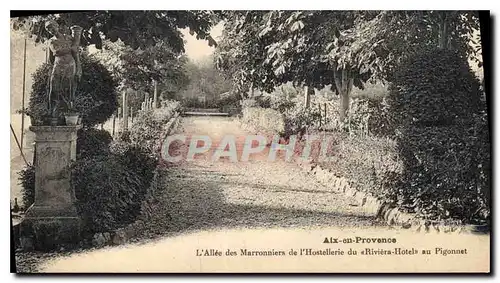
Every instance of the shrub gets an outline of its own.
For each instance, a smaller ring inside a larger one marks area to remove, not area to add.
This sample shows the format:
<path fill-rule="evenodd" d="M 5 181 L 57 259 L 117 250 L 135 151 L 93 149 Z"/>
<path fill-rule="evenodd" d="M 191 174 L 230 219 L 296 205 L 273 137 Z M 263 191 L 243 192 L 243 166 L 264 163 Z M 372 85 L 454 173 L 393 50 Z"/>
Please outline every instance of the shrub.
<path fill-rule="evenodd" d="M 473 163 L 478 165 L 476 169 L 479 176 L 479 180 L 478 185 L 484 197 L 485 207 L 489 207 L 491 192 L 491 145 L 490 128 L 486 111 L 475 116 L 474 123 L 474 128 L 475 132 L 473 136 L 477 138 L 476 142 L 474 142 L 472 150 Z M 485 211 L 486 214 L 489 214 L 489 211 Z"/>
<path fill-rule="evenodd" d="M 380 138 L 367 135 L 367 136 L 352 135 L 336 132 L 332 138 L 332 149 L 327 156 L 332 156 L 332 160 L 321 162 L 322 166 L 328 168 L 338 176 L 346 177 L 350 182 L 350 185 L 354 186 L 362 191 L 368 192 L 381 199 L 388 202 L 396 202 L 396 191 L 393 189 L 398 187 L 400 178 L 403 171 L 403 163 L 398 153 L 396 141 L 386 138 Z"/>
<path fill-rule="evenodd" d="M 110 149 L 111 153 L 117 157 L 121 164 L 125 166 L 129 170 L 138 173 L 139 177 L 141 181 L 141 185 L 137 189 L 138 193 L 145 195 L 149 187 L 154 175 L 154 172 L 158 164 L 158 160 L 157 156 L 152 154 L 139 146 L 124 142 L 115 142 L 111 144 Z M 136 204 L 140 206 L 140 203 Z"/>
<path fill-rule="evenodd" d="M 230 94 L 225 94 L 220 97 L 211 98 L 204 101 L 200 100 L 196 97 L 183 98 L 181 102 L 184 107 L 191 108 L 217 108 L 221 109 L 225 106 L 238 106 L 239 98 L 238 96 Z"/>
<path fill-rule="evenodd" d="M 229 92 L 222 94 L 220 99 L 219 102 L 219 107 L 229 106 L 230 107 L 238 107 L 239 105 L 239 96 L 233 93 Z"/>
<path fill-rule="evenodd" d="M 430 50 L 410 58 L 399 69 L 393 79 L 393 86 L 391 90 L 391 112 L 394 118 L 399 150 L 404 162 L 405 169 L 398 195 L 398 202 L 402 205 L 424 217 L 432 219 L 452 218 L 469 223 L 481 222 L 483 216 L 489 214 L 485 199 L 484 191 L 477 185 L 481 184 L 482 172 L 489 176 L 489 172 L 479 170 L 480 164 L 487 164 L 479 159 L 489 159 L 488 140 L 477 132 L 478 125 L 476 118 L 482 107 L 479 83 L 467 63 L 452 51 L 440 50 Z M 479 147 L 486 152 L 479 156 Z"/>
<path fill-rule="evenodd" d="M 266 108 L 271 108 L 271 98 L 268 96 L 261 96 L 263 95 L 254 97 L 254 99 L 259 107 Z"/>
<path fill-rule="evenodd" d="M 51 69 L 51 65 L 45 63 L 38 67 L 35 71 L 32 76 L 33 83 L 28 105 L 27 109 L 21 109 L 31 118 L 32 124 L 39 125 L 43 124 L 45 117 L 49 116 L 50 112 L 48 108 L 48 99 L 49 73 Z"/>
<path fill-rule="evenodd" d="M 75 95 L 74 105 L 82 117 L 82 124 L 87 127 L 90 127 L 104 122 L 108 120 L 116 110 L 118 106 L 116 89 L 117 83 L 105 66 L 92 56 L 82 52 L 81 60 L 82 68 L 82 76 Z M 52 65 L 44 63 L 37 69 L 33 75 L 33 84 L 29 102 L 26 112 L 33 122 L 40 124 L 49 113 L 48 108 L 48 96 L 49 76 Z"/>
<path fill-rule="evenodd" d="M 291 101 L 293 100 L 283 99 L 276 99 L 275 97 L 271 97 L 270 102 L 270 108 L 274 109 L 280 112 L 281 113 L 283 113 L 290 109 L 291 109 L 295 106 L 295 102 Z"/>
<path fill-rule="evenodd" d="M 294 98 L 297 98 L 298 93 L 297 89 L 289 85 L 285 84 L 275 88 L 272 93 L 264 93 L 263 95 L 257 96 L 254 98 L 259 106 L 265 108 L 271 108 L 278 111 L 282 113 L 292 108 L 297 104 Z"/>
<path fill-rule="evenodd" d="M 258 104 L 256 100 L 254 99 L 245 99 L 240 101 L 240 104 L 243 109 L 248 108 L 254 107 L 258 107 Z"/>
<path fill-rule="evenodd" d="M 364 135 L 368 135 L 369 132 L 368 123 L 372 114 L 372 110 L 369 106 L 369 101 L 366 99 L 353 98 L 355 99 L 350 99 L 350 106 L 347 113 L 347 119 L 345 119 L 344 123 L 341 123 L 341 127 L 345 130 L 352 134 Z"/>
<path fill-rule="evenodd" d="M 339 115 L 333 115 L 332 119 L 330 119 L 330 127 L 338 131 L 343 131 L 348 132 L 352 135 L 370 135 L 382 137 L 394 137 L 394 122 L 390 112 L 391 110 L 388 97 L 384 97 L 380 99 L 364 98 L 354 98 L 350 100 L 350 106 L 347 113 L 347 119 L 340 123 Z M 340 106 L 337 99 L 334 107 L 338 110 Z"/>
<path fill-rule="evenodd" d="M 416 54 L 400 65 L 392 79 L 392 95 L 396 100 L 394 106 L 401 111 L 406 120 L 403 124 L 438 125 L 451 124 L 460 119 L 470 120 L 473 113 L 477 113 L 481 101 L 480 83 L 470 68 L 468 62 L 462 59 L 456 52 L 438 49 L 430 49 L 420 54 Z"/>
<path fill-rule="evenodd" d="M 135 221 L 140 212 L 141 203 L 145 198 L 150 187 L 158 162 L 157 158 L 142 148 L 126 142 L 119 141 L 110 143 L 109 149 L 101 154 L 90 155 L 76 161 L 72 168 L 71 182 L 74 188 L 80 215 L 85 221 L 87 232 L 102 232 L 121 227 Z"/>
<path fill-rule="evenodd" d="M 283 115 L 275 110 L 267 108 L 255 107 L 247 107 L 243 109 L 242 114 L 242 122 L 253 127 L 253 128 L 266 134 L 270 134 L 272 135 L 282 133 L 284 130 L 284 120 Z"/>
<path fill-rule="evenodd" d="M 287 138 L 293 135 L 304 135 L 309 130 L 317 128 L 321 114 L 318 109 L 314 108 L 305 108 L 300 105 L 298 105 L 284 112 L 284 130 L 281 134 L 281 136 Z"/>
<path fill-rule="evenodd" d="M 161 136 L 161 129 L 162 125 L 154 119 L 153 114 L 153 110 L 146 110 L 148 111 L 143 111 L 138 114 L 134 121 L 134 126 L 128 130 L 128 136 L 130 140 L 131 144 L 137 145 L 151 153 L 157 152 Z M 127 135 L 127 133 L 122 133 L 121 135 L 124 139 Z"/>
<path fill-rule="evenodd" d="M 78 131 L 77 136 L 77 159 L 97 155 L 106 155 L 109 151 L 109 146 L 113 139 L 109 132 L 105 130 L 98 129 L 92 128 L 83 128 Z"/>
<path fill-rule="evenodd" d="M 395 137 L 395 123 L 393 115 L 391 115 L 391 106 L 390 97 L 384 97 L 379 100 L 374 100 L 372 99 L 368 100 L 368 107 L 370 110 L 370 116 L 368 119 L 368 129 L 370 134 L 381 137 Z"/>
<path fill-rule="evenodd" d="M 140 211 L 135 207 L 142 201 L 143 195 L 137 190 L 143 185 L 138 173 L 122 164 L 121 159 L 113 155 L 107 155 L 77 160 L 72 169 L 72 182 L 77 200 L 77 206 L 79 213 L 85 224 L 86 232 L 91 233 L 107 231 L 121 227 L 134 221 Z"/>
<path fill-rule="evenodd" d="M 25 210 L 31 206 L 34 202 L 35 198 L 35 168 L 33 165 L 29 165 L 18 172 L 20 184 L 22 187 L 22 193 L 23 197 L 22 201 L 23 207 Z"/>
<path fill-rule="evenodd" d="M 179 109 L 179 102 L 164 102 L 163 107 L 162 108 L 146 110 L 140 112 L 135 119 L 133 126 L 129 131 L 129 136 L 131 143 L 140 147 L 150 153 L 155 154 L 160 150 L 160 143 L 164 133 L 164 127 L 173 116 Z"/>
<path fill-rule="evenodd" d="M 204 105 L 206 104 L 198 99 L 199 98 L 193 97 L 189 97 L 187 98 L 183 98 L 182 101 L 182 106 L 185 107 L 189 108 L 192 107 L 197 108 L 206 106 Z"/>
<path fill-rule="evenodd" d="M 379 83 L 374 84 L 370 83 L 368 83 L 364 85 L 363 89 L 358 88 L 354 88 L 352 91 L 351 96 L 353 98 L 362 98 L 373 101 L 379 100 L 387 96 L 388 95 L 388 91 L 387 87 L 389 86 Z"/>
<path fill-rule="evenodd" d="M 370 107 L 371 104 L 369 100 L 364 98 L 355 98 L 350 100 L 346 119 L 344 121 L 340 121 L 339 108 L 340 110 L 340 103 L 339 99 L 332 100 L 331 106 L 335 111 L 329 114 L 328 124 L 326 128 L 342 133 L 348 133 L 352 136 L 355 135 L 362 136 L 370 134 L 373 129 L 369 127 L 370 125 L 369 121 L 371 120 L 372 116 L 376 110 Z"/>
<path fill-rule="evenodd" d="M 412 208 L 421 215 L 430 218 L 452 217 L 470 223 L 475 216 L 473 212 L 481 210 L 481 194 L 477 186 L 479 178 L 474 156 L 478 153 L 472 151 L 473 147 L 471 133 L 460 126 L 436 127 L 429 127 L 423 128 L 413 127 L 410 133 L 404 131 L 404 144 L 400 144 L 400 149 L 405 165 L 405 172 L 404 176 L 405 186 L 401 193 L 400 204 Z"/>

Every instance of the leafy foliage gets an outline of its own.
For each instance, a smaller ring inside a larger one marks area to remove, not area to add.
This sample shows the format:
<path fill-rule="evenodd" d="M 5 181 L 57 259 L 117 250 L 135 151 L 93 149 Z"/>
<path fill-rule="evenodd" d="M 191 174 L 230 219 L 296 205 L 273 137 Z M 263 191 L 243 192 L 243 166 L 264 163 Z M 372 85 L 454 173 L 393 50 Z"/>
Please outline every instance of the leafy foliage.
<path fill-rule="evenodd" d="M 124 142 L 116 142 L 111 145 L 111 153 L 116 155 L 121 163 L 127 168 L 132 171 L 138 173 L 142 185 L 136 189 L 141 195 L 145 194 L 153 178 L 154 172 L 158 164 L 158 160 L 150 155 L 151 154 L 139 146 Z M 139 207 L 140 203 L 136 206 Z"/>
<path fill-rule="evenodd" d="M 467 62 L 460 57 L 458 53 L 441 49 L 430 49 L 410 59 L 402 65 L 393 81 L 402 97 L 398 97 L 401 106 L 406 112 L 409 123 L 416 124 L 425 124 L 434 123 L 449 124 L 454 122 L 458 119 L 470 119 L 473 113 L 477 113 L 482 94 L 479 82 L 470 69 Z"/>
<path fill-rule="evenodd" d="M 390 16 L 392 25 L 388 40 L 388 48 L 401 55 L 400 57 L 393 61 L 387 66 L 386 73 L 390 77 L 391 71 L 398 66 L 409 57 L 422 51 L 423 49 L 437 47 L 444 49 L 456 51 L 462 58 L 478 63 L 479 68 L 482 66 L 481 51 L 480 37 L 474 34 L 479 31 L 479 18 L 476 11 L 429 11 L 391 11 Z"/>
<path fill-rule="evenodd" d="M 379 38 L 385 35 L 385 31 L 379 30 L 381 26 L 380 22 L 385 20 L 385 14 L 377 12 L 339 11 L 261 11 L 241 12 L 237 11 L 228 16 L 222 41 L 218 47 L 220 67 L 243 76 L 239 81 L 246 83 L 252 82 L 254 87 L 270 92 L 276 86 L 287 82 L 321 88 L 326 85 L 334 83 L 334 71 L 346 69 L 355 79 L 355 85 L 362 87 L 362 82 L 370 78 L 371 74 L 382 67 L 382 59 L 376 56 L 376 50 L 382 48 L 382 43 Z"/>
<path fill-rule="evenodd" d="M 269 107 L 278 111 L 281 113 L 284 113 L 295 106 L 297 102 L 295 99 L 299 94 L 298 90 L 292 86 L 288 85 L 282 85 L 279 87 L 275 88 L 273 92 L 256 97 L 257 100 L 263 101 L 260 103 L 261 107 Z"/>
<path fill-rule="evenodd" d="M 411 11 L 407 12 L 399 11 L 235 11 L 225 13 L 226 22 L 222 39 L 217 49 L 217 64 L 234 82 L 238 91 L 244 93 L 250 88 L 255 88 L 270 92 L 281 83 L 292 82 L 296 85 L 304 85 L 320 89 L 329 85 L 337 93 L 342 95 L 340 119 L 343 120 L 349 106 L 348 98 L 353 86 L 363 89 L 366 81 L 390 78 L 393 68 L 409 55 L 429 47 L 438 47 L 444 39 L 447 49 L 455 50 L 465 57 L 475 55 L 478 50 L 470 46 L 469 41 L 478 24 L 475 13 L 467 11 Z"/>
<path fill-rule="evenodd" d="M 30 97 L 28 106 L 26 110 L 26 114 L 30 117 L 33 124 L 40 125 L 44 123 L 44 118 L 50 115 L 48 107 L 48 97 L 49 73 L 52 67 L 48 64 L 43 64 L 32 74 L 33 83 Z"/>
<path fill-rule="evenodd" d="M 321 114 L 317 108 L 307 108 L 293 100 L 281 100 L 285 103 L 273 104 L 271 96 L 259 96 L 252 99 L 246 99 L 241 101 L 243 112 L 243 122 L 263 131 L 270 134 L 278 134 L 287 140 L 292 135 L 297 135 L 302 136 L 311 130 L 318 128 L 318 124 Z"/>
<path fill-rule="evenodd" d="M 57 21 L 64 30 L 73 25 L 80 25 L 83 29 L 81 45 L 89 45 L 94 44 L 100 50 L 105 39 L 115 42 L 120 39 L 124 44 L 134 49 L 140 48 L 144 49 L 159 42 L 166 42 L 174 51 L 179 53 L 184 52 L 184 43 L 180 29 L 189 28 L 192 34 L 196 33 L 197 39 L 207 39 L 209 46 L 216 46 L 216 41 L 208 34 L 213 23 L 218 21 L 217 14 L 211 11 L 132 11 L 102 10 L 98 11 L 91 11 L 54 14 L 15 18 L 10 21 L 13 29 L 26 31 L 29 35 L 34 37 L 36 42 L 43 42 L 51 36 L 44 28 L 45 21 L 50 19 Z"/>
<path fill-rule="evenodd" d="M 78 131 L 77 136 L 77 159 L 90 157 L 97 155 L 106 155 L 109 151 L 109 146 L 113 140 L 113 139 L 109 132 L 105 130 L 98 129 L 92 128 L 83 128 Z"/>
<path fill-rule="evenodd" d="M 228 107 L 239 107 L 240 105 L 240 101 L 239 97 L 235 95 L 236 94 L 230 92 L 226 92 L 221 95 L 219 101 L 219 107 L 225 108 Z"/>
<path fill-rule="evenodd" d="M 485 195 L 489 190 L 486 180 L 490 174 L 484 166 L 489 162 L 489 142 L 486 135 L 476 132 L 479 127 L 477 118 L 484 114 L 485 105 L 479 83 L 464 59 L 456 52 L 439 49 L 434 49 L 412 57 L 403 65 L 395 78 L 395 83 L 391 94 L 392 98 L 391 113 L 399 113 L 396 123 L 398 145 L 405 167 L 402 183 L 398 196 L 399 204 L 417 212 L 424 217 L 438 219 L 448 217 L 471 223 L 483 222 L 489 213 L 486 201 L 489 197 Z M 480 154 L 479 147 L 486 151 Z"/>
<path fill-rule="evenodd" d="M 315 108 L 305 108 L 300 105 L 296 105 L 296 106 L 286 110 L 284 113 L 284 132 L 280 133 L 286 139 L 292 135 L 297 135 L 301 136 L 307 134 L 309 130 L 318 128 L 318 122 L 322 114 Z"/>
<path fill-rule="evenodd" d="M 199 99 L 194 97 L 190 98 L 185 98 L 179 102 L 185 107 L 192 108 L 217 108 L 221 111 L 223 111 L 229 107 L 240 107 L 240 101 L 238 97 L 234 95 L 228 94 L 226 95 L 222 95 L 219 98 L 206 101 L 199 100 Z"/>
<path fill-rule="evenodd" d="M 143 149 L 151 155 L 155 155 L 160 149 L 160 141 L 162 140 L 164 133 L 164 128 L 167 123 L 173 116 L 180 106 L 179 102 L 175 101 L 164 101 L 162 108 L 140 111 L 134 121 L 134 125 L 130 130 L 129 136 L 131 143 Z"/>
<path fill-rule="evenodd" d="M 155 154 L 156 146 L 163 134 L 163 128 L 179 106 L 177 102 L 163 103 L 163 108 L 142 112 L 131 131 L 127 133 L 127 137 L 122 136 L 122 140 L 110 143 L 109 135 L 106 131 L 90 130 L 81 138 L 82 142 L 80 154 L 84 153 L 87 147 L 93 146 L 93 150 L 89 149 L 90 153 L 77 161 L 72 170 L 72 181 L 78 201 L 78 206 L 80 213 L 86 222 L 87 232 L 107 231 L 121 227 L 134 221 L 140 213 L 141 204 L 147 195 L 158 164 L 158 159 Z"/>
<path fill-rule="evenodd" d="M 387 138 L 381 138 L 368 135 L 352 135 L 340 132 L 330 136 L 332 143 L 331 150 L 328 154 L 331 160 L 319 162 L 322 167 L 330 169 L 334 174 L 348 179 L 351 185 L 362 191 L 368 192 L 373 195 L 385 201 L 391 202 L 396 199 L 397 191 L 403 170 L 403 163 L 399 155 L 397 144 L 394 140 Z"/>
<path fill-rule="evenodd" d="M 240 101 L 240 104 L 243 109 L 247 108 L 256 107 L 261 107 L 255 99 L 244 99 Z"/>
<path fill-rule="evenodd" d="M 328 114 L 326 129 L 333 130 L 337 132 L 346 132 L 351 136 L 355 135 L 360 136 L 370 135 L 382 137 L 394 137 L 395 134 L 394 123 L 393 119 L 399 115 L 391 113 L 391 107 L 389 103 L 389 98 L 383 97 L 382 99 L 362 98 L 354 98 L 350 100 L 350 104 L 348 112 L 348 117 L 345 121 L 340 121 L 339 116 L 334 113 Z M 337 98 L 330 102 L 328 107 L 335 109 L 335 110 L 340 108 L 340 103 Z"/>
<path fill-rule="evenodd" d="M 272 109 L 259 107 L 254 105 L 249 107 L 242 107 L 242 122 L 250 126 L 261 134 L 266 134 L 272 135 L 279 134 L 284 132 L 284 118 L 282 114 Z M 245 101 L 251 101 L 250 99 Z"/>
<path fill-rule="evenodd" d="M 85 226 L 89 232 L 109 231 L 133 222 L 140 211 L 136 208 L 137 204 L 141 202 L 144 195 L 139 192 L 140 189 L 144 190 L 139 174 L 122 164 L 121 160 L 115 156 L 111 155 L 101 155 L 83 159 L 77 161 L 72 169 L 72 184 L 75 190 L 75 194 L 78 201 L 77 206 L 79 213 L 85 222 Z"/>
<path fill-rule="evenodd" d="M 77 88 L 74 105 L 76 109 L 82 117 L 82 124 L 87 127 L 91 127 L 104 122 L 108 120 L 116 110 L 118 104 L 116 89 L 117 83 L 108 70 L 97 60 L 93 56 L 83 53 L 81 57 L 81 62 L 83 71 L 81 81 Z M 49 114 L 48 109 L 48 98 L 49 76 L 52 67 L 50 64 L 44 63 L 37 69 L 33 75 L 33 85 L 27 110 L 27 114 L 33 119 L 35 123 L 43 123 L 44 118 Z"/>
<path fill-rule="evenodd" d="M 197 106 L 204 107 L 206 103 L 208 107 L 220 107 L 224 100 L 230 102 L 232 97 L 237 97 L 236 95 L 232 95 L 232 93 L 228 93 L 231 87 L 229 83 L 223 76 L 220 71 L 216 69 L 211 59 L 197 62 L 188 61 L 186 65 L 186 71 L 189 78 L 189 83 L 184 90 L 179 92 L 176 98 L 184 102 L 187 106 L 196 107 L 194 104 L 202 104 Z M 198 97 L 204 97 L 206 101 L 199 101 Z M 221 95 L 227 93 L 226 99 L 222 99 Z"/>
<path fill-rule="evenodd" d="M 395 128 L 396 118 L 391 112 L 391 107 L 390 98 L 384 97 L 380 100 L 368 100 L 368 106 L 371 111 L 370 116 L 368 120 L 368 129 L 371 134 L 376 136 L 385 137 L 394 137 L 395 133 Z"/>
<path fill-rule="evenodd" d="M 133 49 L 120 41 L 114 42 L 104 41 L 103 49 L 96 52 L 95 56 L 109 68 L 115 77 L 119 80 L 121 89 L 129 88 L 143 92 L 153 93 L 154 89 L 154 81 L 158 82 L 158 91 L 166 93 L 159 98 L 165 98 L 169 92 L 177 92 L 185 88 L 190 80 L 186 69 L 187 57 L 176 52 L 165 42 L 161 41 L 153 46 L 148 46 L 143 49 Z M 139 109 L 138 105 L 132 105 L 134 108 Z"/>
<path fill-rule="evenodd" d="M 21 187 L 22 185 L 23 204 L 23 208 L 26 209 L 30 207 L 34 202 L 35 198 L 35 168 L 33 165 L 29 165 L 24 168 L 20 171 L 18 173 L 19 180 Z"/>
<path fill-rule="evenodd" d="M 348 111 L 348 118 L 342 121 L 336 113 L 331 113 L 326 128 L 339 132 L 345 132 L 352 136 L 353 135 L 368 135 L 370 130 L 368 125 L 370 120 L 373 109 L 369 105 L 369 100 L 356 98 L 350 100 L 350 105 Z M 340 110 L 340 103 L 339 99 L 334 99 L 329 106 L 337 111 Z"/>

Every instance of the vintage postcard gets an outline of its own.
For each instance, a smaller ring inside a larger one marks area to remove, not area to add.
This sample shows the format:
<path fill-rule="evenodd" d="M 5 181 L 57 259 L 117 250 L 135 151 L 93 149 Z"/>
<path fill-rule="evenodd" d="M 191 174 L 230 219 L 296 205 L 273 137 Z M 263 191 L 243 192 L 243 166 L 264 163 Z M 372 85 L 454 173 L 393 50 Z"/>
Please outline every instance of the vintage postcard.
<path fill-rule="evenodd" d="M 38 13 L 11 11 L 10 34 L 11 239 L 13 273 L 490 273 L 491 150 L 490 133 L 490 15 L 488 11 L 264 10 L 197 11 L 193 10 L 101 10 L 84 12 Z"/>

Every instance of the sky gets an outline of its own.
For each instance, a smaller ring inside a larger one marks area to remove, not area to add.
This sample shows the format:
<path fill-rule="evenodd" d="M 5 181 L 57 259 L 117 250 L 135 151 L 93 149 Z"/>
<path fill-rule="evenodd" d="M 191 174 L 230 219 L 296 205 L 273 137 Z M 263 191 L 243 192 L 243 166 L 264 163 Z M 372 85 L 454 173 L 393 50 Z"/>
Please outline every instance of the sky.
<path fill-rule="evenodd" d="M 186 40 L 185 46 L 185 50 L 187 55 L 191 60 L 196 61 L 202 61 L 214 52 L 215 48 L 208 45 L 208 41 L 204 40 L 197 40 L 195 35 L 189 35 L 189 29 L 182 29 L 181 31 L 184 36 L 185 42 Z M 223 24 L 219 23 L 218 25 L 214 26 L 210 32 L 211 36 L 217 41 L 218 37 L 222 35 Z"/>

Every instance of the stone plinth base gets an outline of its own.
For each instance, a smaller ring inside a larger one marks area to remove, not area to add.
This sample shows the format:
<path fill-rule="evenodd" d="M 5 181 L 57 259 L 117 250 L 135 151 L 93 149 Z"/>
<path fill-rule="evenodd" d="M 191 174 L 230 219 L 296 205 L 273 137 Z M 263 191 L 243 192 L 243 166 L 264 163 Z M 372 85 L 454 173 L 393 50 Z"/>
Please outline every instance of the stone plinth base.
<path fill-rule="evenodd" d="M 55 249 L 60 246 L 78 243 L 81 229 L 81 222 L 76 209 L 74 192 L 70 185 L 70 163 L 76 159 L 76 146 L 77 132 L 80 126 L 34 126 L 29 129 L 35 133 L 35 203 L 26 211 L 25 217 L 20 225 L 20 231 L 21 243 L 25 243 L 23 249 L 49 250 Z"/>
<path fill-rule="evenodd" d="M 47 217 L 43 218 L 39 217 L 33 217 L 31 218 L 25 218 L 20 225 L 21 248 L 25 250 L 32 250 L 47 251 L 56 250 L 62 247 L 72 247 L 77 245 L 81 238 L 81 221 L 79 217 Z"/>

